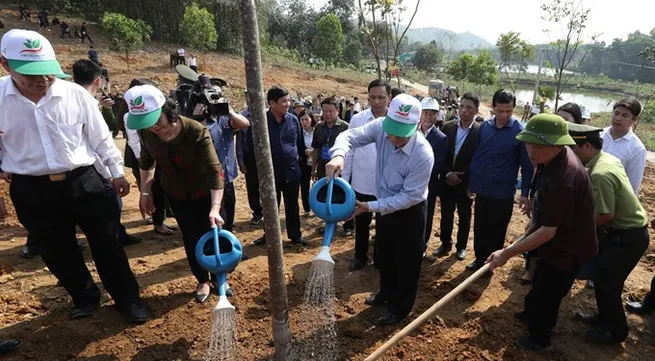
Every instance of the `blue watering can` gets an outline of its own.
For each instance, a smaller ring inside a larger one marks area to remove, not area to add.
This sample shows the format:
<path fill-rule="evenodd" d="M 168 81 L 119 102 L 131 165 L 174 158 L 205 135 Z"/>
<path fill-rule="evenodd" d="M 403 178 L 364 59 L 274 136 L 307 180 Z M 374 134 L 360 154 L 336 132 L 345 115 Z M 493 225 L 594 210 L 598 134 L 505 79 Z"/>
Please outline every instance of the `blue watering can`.
<path fill-rule="evenodd" d="M 315 215 L 324 220 L 326 223 L 321 251 L 314 259 L 334 263 L 329 253 L 329 248 L 338 222 L 348 219 L 353 214 L 356 204 L 356 199 L 354 191 L 348 182 L 341 178 L 333 178 L 328 181 L 327 178 L 320 178 L 312 187 L 309 194 L 309 200 L 310 206 Z"/>
<path fill-rule="evenodd" d="M 229 302 L 226 297 L 227 273 L 235 269 L 241 259 L 242 253 L 242 246 L 234 234 L 228 231 L 215 227 L 202 236 L 197 243 L 195 251 L 198 263 L 207 271 L 216 274 L 217 278 L 219 301 L 216 307 L 217 309 L 230 307 L 234 308 Z"/>

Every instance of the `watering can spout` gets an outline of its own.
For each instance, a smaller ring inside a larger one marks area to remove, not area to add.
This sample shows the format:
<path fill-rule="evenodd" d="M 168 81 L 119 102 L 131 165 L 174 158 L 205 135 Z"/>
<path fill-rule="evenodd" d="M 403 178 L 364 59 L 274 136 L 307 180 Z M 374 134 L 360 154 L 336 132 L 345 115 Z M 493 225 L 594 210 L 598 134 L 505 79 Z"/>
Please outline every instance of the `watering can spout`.
<path fill-rule="evenodd" d="M 323 246 L 322 245 L 321 250 L 317 256 L 312 260 L 315 261 L 324 261 L 333 264 L 335 263 L 330 254 L 330 248 L 327 246 Z"/>
<path fill-rule="evenodd" d="M 235 308 L 228 300 L 226 296 L 219 296 L 219 300 L 214 310 L 229 309 L 230 309 L 234 310 Z"/>

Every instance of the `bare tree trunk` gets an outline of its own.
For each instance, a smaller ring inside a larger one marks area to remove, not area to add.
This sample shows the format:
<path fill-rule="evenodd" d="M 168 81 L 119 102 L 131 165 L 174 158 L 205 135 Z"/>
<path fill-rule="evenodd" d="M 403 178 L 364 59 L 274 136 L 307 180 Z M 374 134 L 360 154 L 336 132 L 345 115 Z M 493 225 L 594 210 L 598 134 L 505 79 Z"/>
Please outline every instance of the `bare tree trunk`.
<path fill-rule="evenodd" d="M 262 68 L 257 17 L 254 0 L 240 0 L 239 3 L 243 33 L 244 55 L 247 88 L 251 103 L 251 114 L 255 152 L 257 161 L 257 169 L 259 176 L 260 193 L 264 216 L 264 227 L 266 234 L 272 319 L 272 331 L 275 349 L 275 361 L 285 361 L 289 355 L 291 343 L 291 335 L 289 330 L 288 307 L 288 302 L 284 274 L 284 267 L 283 252 L 273 169 L 263 93 Z"/>

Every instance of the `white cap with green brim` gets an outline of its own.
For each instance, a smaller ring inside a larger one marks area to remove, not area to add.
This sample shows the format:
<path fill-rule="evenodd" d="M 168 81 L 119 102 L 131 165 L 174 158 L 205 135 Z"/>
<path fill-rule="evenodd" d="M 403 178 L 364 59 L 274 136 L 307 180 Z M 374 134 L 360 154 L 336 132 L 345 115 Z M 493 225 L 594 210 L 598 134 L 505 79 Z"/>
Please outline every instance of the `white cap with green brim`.
<path fill-rule="evenodd" d="M 24 75 L 29 75 L 44 76 L 51 75 L 58 76 L 63 74 L 61 67 L 56 58 L 54 50 L 49 41 L 43 36 L 37 32 L 28 30 L 14 29 L 3 35 L 0 45 L 0 53 L 8 61 L 9 67 L 17 73 Z"/>
<path fill-rule="evenodd" d="M 387 114 L 383 122 L 383 131 L 389 135 L 406 138 L 411 136 L 416 132 L 422 109 L 419 100 L 412 96 L 407 94 L 399 94 L 390 103 Z"/>
<path fill-rule="evenodd" d="M 127 128 L 137 130 L 148 128 L 158 122 L 161 114 L 162 108 L 166 101 L 165 97 L 159 89 L 151 85 L 143 85 L 130 88 L 125 94 L 124 98 L 128 106 Z"/>

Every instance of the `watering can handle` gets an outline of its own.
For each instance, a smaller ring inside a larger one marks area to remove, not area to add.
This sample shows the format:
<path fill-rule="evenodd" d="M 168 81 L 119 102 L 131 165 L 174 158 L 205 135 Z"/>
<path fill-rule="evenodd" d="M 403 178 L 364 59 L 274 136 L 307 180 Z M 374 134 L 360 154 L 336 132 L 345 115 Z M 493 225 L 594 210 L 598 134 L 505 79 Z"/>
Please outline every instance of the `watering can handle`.
<path fill-rule="evenodd" d="M 216 226 L 212 228 L 213 232 L 213 239 L 215 251 L 215 255 L 216 261 L 218 266 L 219 266 L 223 265 L 220 259 L 219 236 L 218 237 L 219 228 L 220 227 Z"/>
<path fill-rule="evenodd" d="M 328 184 L 327 195 L 326 200 L 327 208 L 327 212 L 328 216 L 332 216 L 332 208 L 331 210 L 332 200 L 334 181 L 334 176 L 332 176 L 329 181 Z"/>

